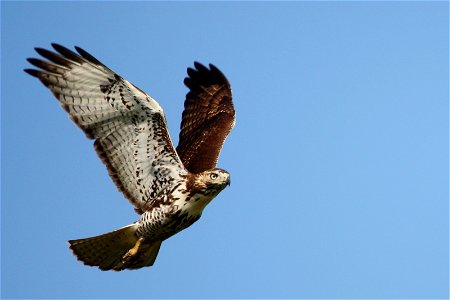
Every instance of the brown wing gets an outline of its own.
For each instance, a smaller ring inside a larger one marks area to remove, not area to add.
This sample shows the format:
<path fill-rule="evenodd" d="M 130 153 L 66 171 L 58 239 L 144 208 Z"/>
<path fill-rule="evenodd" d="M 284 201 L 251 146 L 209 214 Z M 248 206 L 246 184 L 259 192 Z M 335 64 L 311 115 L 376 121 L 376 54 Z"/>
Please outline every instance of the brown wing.
<path fill-rule="evenodd" d="M 186 96 L 180 129 L 179 142 L 177 149 L 178 154 L 186 169 L 193 173 L 198 173 L 215 168 L 221 149 L 226 138 L 233 127 L 235 122 L 235 112 L 232 100 L 231 88 L 229 82 L 220 70 L 210 63 L 209 69 L 198 62 L 194 62 L 195 69 L 187 68 L 188 77 L 185 78 L 184 83 L 190 90 Z"/>

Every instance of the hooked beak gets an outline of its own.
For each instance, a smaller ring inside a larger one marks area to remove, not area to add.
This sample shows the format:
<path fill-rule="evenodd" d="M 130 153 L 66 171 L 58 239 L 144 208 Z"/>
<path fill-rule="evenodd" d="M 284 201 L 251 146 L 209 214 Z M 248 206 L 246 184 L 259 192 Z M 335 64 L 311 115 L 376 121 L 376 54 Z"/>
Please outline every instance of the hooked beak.
<path fill-rule="evenodd" d="M 226 182 L 226 185 L 229 186 L 231 185 L 231 180 L 229 176 Z"/>

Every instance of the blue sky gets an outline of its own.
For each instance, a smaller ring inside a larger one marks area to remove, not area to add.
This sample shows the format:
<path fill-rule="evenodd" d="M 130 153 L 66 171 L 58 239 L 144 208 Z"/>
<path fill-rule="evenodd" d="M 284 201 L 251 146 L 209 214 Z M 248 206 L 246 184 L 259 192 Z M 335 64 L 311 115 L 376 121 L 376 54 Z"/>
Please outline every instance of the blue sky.
<path fill-rule="evenodd" d="M 3 298 L 407 298 L 448 298 L 449 285 L 448 158 L 448 55 L 449 51 L 448 4 L 444 2 L 115 2 L 1 2 L 2 43 L 2 189 L 1 224 L 2 234 L 1 289 Z M 25 59 L 37 56 L 32 47 L 49 47 L 51 42 L 84 48 L 121 75 L 153 96 L 165 110 L 172 137 L 176 143 L 186 90 L 182 82 L 193 60 L 217 65 L 232 83 L 237 116 L 236 126 L 225 145 L 218 164 L 231 173 L 232 184 L 207 207 L 200 221 L 185 231 L 164 242 L 154 267 L 115 273 L 82 266 L 72 255 L 65 241 L 104 233 L 135 221 L 139 217 L 116 189 L 83 133 L 71 123 L 48 90 L 21 70 L 29 66 Z"/>

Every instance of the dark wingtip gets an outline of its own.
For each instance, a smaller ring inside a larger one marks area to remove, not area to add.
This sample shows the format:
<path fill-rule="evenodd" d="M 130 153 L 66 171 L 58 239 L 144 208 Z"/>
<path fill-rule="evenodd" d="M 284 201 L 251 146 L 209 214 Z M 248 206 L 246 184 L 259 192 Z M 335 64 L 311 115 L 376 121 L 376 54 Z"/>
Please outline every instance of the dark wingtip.
<path fill-rule="evenodd" d="M 34 77 L 38 78 L 39 76 L 40 71 L 33 69 L 24 69 L 24 73 L 25 72 Z"/>
<path fill-rule="evenodd" d="M 194 67 L 197 69 L 194 71 L 200 72 L 204 71 L 214 73 L 220 74 L 223 77 L 225 77 L 221 70 L 213 64 L 211 63 L 208 64 L 208 67 L 197 61 L 194 61 Z M 208 68 L 209 66 L 209 70 Z"/>
<path fill-rule="evenodd" d="M 34 50 L 39 54 L 43 56 L 48 53 L 48 50 L 44 49 L 45 48 L 35 47 Z"/>
<path fill-rule="evenodd" d="M 51 44 L 56 51 L 64 57 L 79 63 L 83 63 L 83 59 L 77 54 L 71 50 L 63 46 L 56 43 L 53 43 Z"/>
<path fill-rule="evenodd" d="M 205 68 L 205 66 L 201 63 L 197 61 L 194 61 L 194 67 L 197 69 L 201 68 Z"/>
<path fill-rule="evenodd" d="M 81 52 L 87 52 L 85 50 L 78 46 L 74 46 L 74 47 L 76 50 L 76 51 L 80 53 Z"/>
<path fill-rule="evenodd" d="M 215 65 L 210 63 L 209 66 L 209 67 L 212 72 L 216 72 L 222 74 L 222 73 Z"/>
<path fill-rule="evenodd" d="M 51 45 L 54 49 L 55 50 L 59 53 L 63 55 L 66 55 L 66 53 L 69 53 L 68 57 L 75 55 L 76 55 L 74 52 L 69 49 L 59 44 L 55 43 L 51 43 Z"/>
<path fill-rule="evenodd" d="M 75 47 L 76 51 L 85 59 L 91 62 L 92 63 L 103 66 L 103 64 L 97 59 L 92 55 L 80 47 L 76 46 Z"/>
<path fill-rule="evenodd" d="M 34 58 L 27 58 L 26 60 L 31 64 L 39 68 L 41 67 L 42 63 L 42 61 L 38 59 Z"/>
<path fill-rule="evenodd" d="M 42 56 L 50 61 L 58 64 L 65 65 L 66 63 L 65 59 L 63 58 L 59 55 L 53 52 L 43 48 L 35 47 L 37 48 L 34 48 L 36 52 Z"/>
<path fill-rule="evenodd" d="M 56 49 L 54 50 L 59 51 L 57 50 L 63 48 L 65 49 L 66 47 L 59 45 L 61 44 L 56 43 L 52 43 L 49 45 L 52 45 L 53 49 Z"/>
<path fill-rule="evenodd" d="M 56 51 L 58 47 L 59 48 L 66 48 L 61 45 L 57 43 L 51 43 L 51 45 Z"/>
<path fill-rule="evenodd" d="M 194 66 L 198 71 L 199 72 L 209 71 L 207 67 L 200 63 L 196 61 L 194 61 Z"/>
<path fill-rule="evenodd" d="M 198 74 L 209 72 L 208 68 L 199 62 L 197 61 L 195 61 L 193 62 L 194 68 L 190 67 L 187 68 L 187 72 L 188 76 L 187 78 L 195 78 L 199 76 Z M 186 86 L 186 81 L 185 84 Z"/>
<path fill-rule="evenodd" d="M 217 75 L 218 76 L 222 77 L 227 83 L 228 84 L 229 84 L 227 79 L 223 72 L 217 67 L 213 64 L 210 63 L 209 65 L 211 72 Z"/>

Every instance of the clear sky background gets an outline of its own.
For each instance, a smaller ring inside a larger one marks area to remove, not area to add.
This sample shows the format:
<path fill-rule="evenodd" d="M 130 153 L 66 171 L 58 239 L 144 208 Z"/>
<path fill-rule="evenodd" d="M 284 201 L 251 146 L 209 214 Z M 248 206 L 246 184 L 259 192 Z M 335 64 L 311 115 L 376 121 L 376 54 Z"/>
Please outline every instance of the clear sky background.
<path fill-rule="evenodd" d="M 1 2 L 2 43 L 2 221 L 1 293 L 3 298 L 289 298 L 449 298 L 448 151 L 448 57 L 449 49 L 448 4 L 444 2 L 240 2 L 224 3 L 200 2 L 22 2 Z M 135 271 L 105 272 L 79 264 L 68 249 L 67 240 L 98 235 L 131 223 L 139 217 L 115 187 L 92 149 L 92 143 L 67 117 L 49 91 L 22 70 L 31 66 L 24 59 L 37 56 L 32 47 L 49 47 L 51 42 L 82 47 L 121 75 L 153 96 L 165 110 L 171 134 L 176 144 L 186 88 L 182 82 L 194 60 L 217 65 L 232 83 L 237 116 L 236 125 L 224 147 L 218 165 L 231 173 L 232 184 L 207 207 L 201 220 L 185 231 L 164 242 L 154 267 Z"/>

